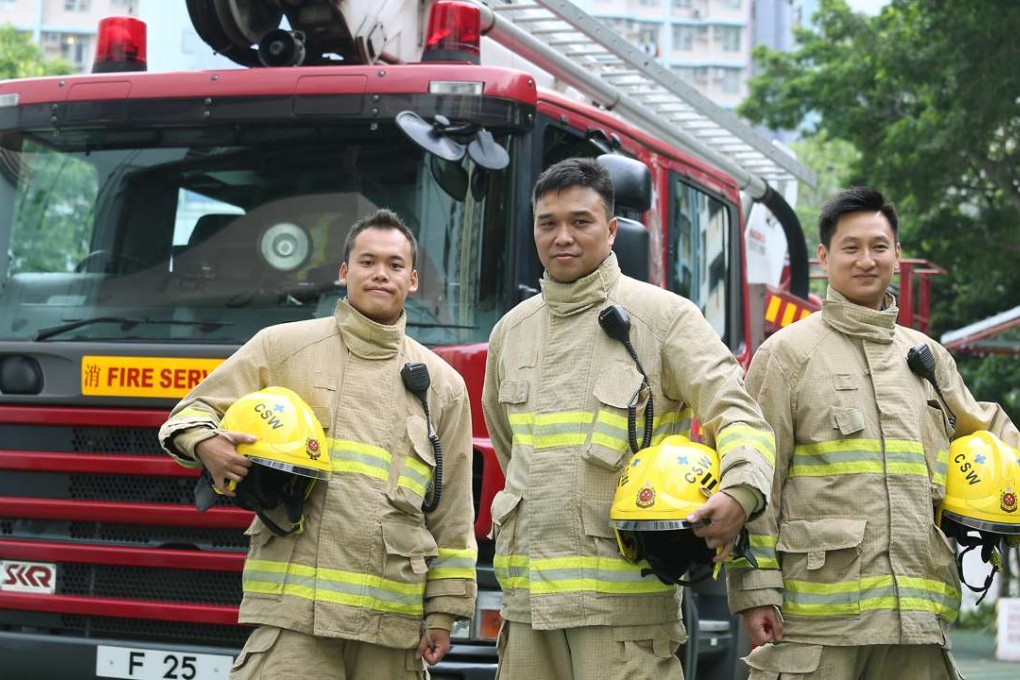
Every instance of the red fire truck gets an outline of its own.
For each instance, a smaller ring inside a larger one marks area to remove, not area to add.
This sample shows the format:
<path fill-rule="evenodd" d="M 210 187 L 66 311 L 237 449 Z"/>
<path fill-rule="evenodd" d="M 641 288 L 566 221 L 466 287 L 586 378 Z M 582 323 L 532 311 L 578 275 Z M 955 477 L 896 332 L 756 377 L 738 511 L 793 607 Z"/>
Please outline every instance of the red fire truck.
<path fill-rule="evenodd" d="M 439 352 L 464 375 L 475 405 L 480 396 L 487 337 L 496 319 L 537 290 L 541 270 L 531 238 L 530 190 L 543 167 L 570 156 L 603 157 L 618 183 L 621 230 L 616 246 L 625 270 L 692 299 L 744 363 L 771 323 L 791 322 L 807 310 L 808 261 L 797 219 L 775 187 L 779 181 L 813 181 L 809 171 L 566 0 L 516 4 L 407 0 L 402 3 L 342 2 L 338 0 L 187 0 L 193 23 L 203 40 L 245 68 L 183 73 L 145 73 L 145 25 L 126 16 L 103 20 L 94 74 L 0 82 L 0 283 L 0 667 L 4 678 L 222 679 L 249 630 L 236 624 L 249 513 L 223 503 L 200 515 L 193 506 L 194 476 L 160 452 L 155 433 L 173 404 L 260 327 L 330 314 L 344 292 L 335 281 L 346 231 L 356 218 L 379 206 L 394 209 L 418 232 L 420 289 L 407 303 L 407 331 Z M 433 678 L 492 678 L 500 594 L 492 574 L 489 503 L 503 481 L 478 408 L 474 409 L 474 475 L 481 592 L 475 619 L 453 631 L 455 645 Z M 688 676 L 733 677 L 736 631 L 718 582 L 686 601 L 691 640 L 684 650 Z M 745 279 L 744 223 L 753 202 L 765 204 L 783 225 L 790 258 L 785 288 L 768 292 Z"/>

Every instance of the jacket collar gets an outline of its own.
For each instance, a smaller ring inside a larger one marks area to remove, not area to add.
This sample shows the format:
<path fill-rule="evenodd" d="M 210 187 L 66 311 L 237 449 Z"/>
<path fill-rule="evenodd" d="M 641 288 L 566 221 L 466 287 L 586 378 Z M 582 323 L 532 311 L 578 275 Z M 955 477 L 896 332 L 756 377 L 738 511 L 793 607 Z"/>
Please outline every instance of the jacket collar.
<path fill-rule="evenodd" d="M 396 355 L 403 343 L 407 314 L 403 313 L 394 325 L 383 325 L 371 320 L 352 307 L 346 297 L 338 303 L 335 314 L 335 318 L 342 338 L 349 351 L 356 356 L 366 359 L 386 359 Z"/>
<path fill-rule="evenodd" d="M 822 307 L 822 317 L 824 322 L 834 329 L 846 335 L 881 343 L 891 343 L 894 336 L 898 310 L 894 296 L 886 292 L 881 310 L 875 310 L 849 301 L 829 285 L 827 295 Z"/>
<path fill-rule="evenodd" d="M 540 283 L 543 297 L 553 316 L 566 317 L 582 312 L 606 301 L 619 280 L 621 273 L 615 253 L 611 252 L 594 272 L 571 283 L 562 283 L 552 280 L 546 271 Z"/>

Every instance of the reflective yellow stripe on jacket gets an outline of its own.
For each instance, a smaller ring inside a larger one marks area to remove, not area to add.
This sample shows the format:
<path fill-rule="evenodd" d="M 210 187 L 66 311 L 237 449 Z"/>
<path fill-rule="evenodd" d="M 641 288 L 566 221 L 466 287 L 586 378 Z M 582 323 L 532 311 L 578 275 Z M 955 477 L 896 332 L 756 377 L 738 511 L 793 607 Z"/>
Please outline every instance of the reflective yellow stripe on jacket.
<path fill-rule="evenodd" d="M 386 482 L 389 478 L 393 456 L 390 452 L 380 447 L 349 440 L 329 438 L 333 474 L 360 474 Z M 407 488 L 423 498 L 431 478 L 431 469 L 420 460 L 407 456 L 397 482 L 398 486 Z"/>
<path fill-rule="evenodd" d="M 424 612 L 423 600 L 425 589 L 425 584 L 407 584 L 372 575 L 334 569 L 318 568 L 275 561 L 248 559 L 245 564 L 242 580 L 244 593 L 256 593 L 269 595 L 284 595 L 313 601 L 334 603 L 381 612 L 415 616 L 422 616 Z"/>
<path fill-rule="evenodd" d="M 718 439 L 717 448 L 720 459 L 722 459 L 729 453 L 736 449 L 743 447 L 749 447 L 754 449 L 769 461 L 770 465 L 775 466 L 775 454 L 776 448 L 774 435 L 770 432 L 765 432 L 741 423 L 735 423 L 722 430 Z"/>
<path fill-rule="evenodd" d="M 960 601 L 960 592 L 955 588 L 939 581 L 921 578 L 885 575 L 887 576 L 864 577 L 859 580 L 830 583 L 823 583 L 789 579 L 784 579 L 784 598 L 783 611 L 792 615 L 825 617 L 845 615 L 855 615 L 863 611 L 882 610 L 924 611 L 936 614 L 950 622 L 956 619 Z"/>
<path fill-rule="evenodd" d="M 932 470 L 931 478 L 931 482 L 937 486 L 945 486 L 946 482 L 946 477 L 948 458 L 948 450 L 939 450 L 936 457 L 936 461 Z"/>
<path fill-rule="evenodd" d="M 629 449 L 628 427 L 627 418 L 619 414 L 603 411 L 598 413 L 571 411 L 546 414 L 522 413 L 511 413 L 508 418 L 512 433 L 512 443 L 538 450 L 561 447 L 582 446 L 587 438 L 587 431 L 593 422 L 595 426 L 592 435 L 592 442 L 611 449 L 622 451 Z M 690 435 L 692 415 L 690 407 L 656 416 L 653 421 L 653 444 L 671 434 Z M 643 434 L 643 417 L 639 417 L 637 437 L 641 438 Z"/>
<path fill-rule="evenodd" d="M 884 474 L 928 477 L 928 472 L 923 446 L 920 442 L 907 440 L 887 440 L 884 444 L 885 455 L 883 460 L 883 444 L 880 440 L 857 439 L 845 439 L 795 446 L 788 477 L 810 477 L 861 474 Z"/>
<path fill-rule="evenodd" d="M 459 549 L 439 548 L 438 557 L 430 564 L 427 576 L 428 580 L 451 579 L 475 579 L 475 568 L 477 560 L 477 550 L 471 549 Z"/>
<path fill-rule="evenodd" d="M 777 537 L 766 534 L 749 534 L 750 553 L 755 557 L 759 569 L 779 569 L 778 557 L 776 551 Z M 726 564 L 728 569 L 752 569 L 750 562 L 743 558 L 736 558 Z"/>
<path fill-rule="evenodd" d="M 530 589 L 533 596 L 552 594 L 587 592 L 610 594 L 631 594 L 672 592 L 676 586 L 664 584 L 653 576 L 641 576 L 642 565 L 636 565 L 621 558 L 611 558 L 594 556 L 530 559 L 525 555 L 497 555 L 494 561 L 494 568 L 497 579 L 503 589 Z"/>

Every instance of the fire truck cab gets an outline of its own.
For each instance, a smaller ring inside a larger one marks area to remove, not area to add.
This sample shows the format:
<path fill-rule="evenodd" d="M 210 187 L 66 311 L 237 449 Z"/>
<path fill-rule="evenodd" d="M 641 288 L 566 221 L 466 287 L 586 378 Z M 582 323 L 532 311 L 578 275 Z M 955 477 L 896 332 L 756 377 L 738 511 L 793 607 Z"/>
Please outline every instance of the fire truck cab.
<path fill-rule="evenodd" d="M 809 172 L 565 0 L 518 4 L 412 0 L 396 3 L 291 0 L 187 0 L 192 20 L 203 40 L 246 68 L 184 73 L 146 73 L 145 26 L 127 16 L 104 20 L 93 74 L 0 82 L 0 277 L 0 651 L 6 678 L 223 678 L 249 630 L 235 623 L 250 513 L 223 503 L 200 515 L 193 506 L 194 473 L 175 465 L 159 448 L 155 432 L 177 400 L 263 326 L 331 314 L 344 292 L 336 280 L 346 232 L 357 218 L 381 206 L 398 211 L 420 238 L 419 289 L 407 302 L 407 331 L 445 357 L 465 377 L 474 407 L 474 471 L 480 595 L 475 619 L 454 630 L 454 647 L 432 678 L 492 678 L 500 593 L 492 571 L 489 502 L 504 483 L 478 408 L 489 332 L 501 315 L 537 291 L 542 271 L 532 242 L 531 188 L 544 167 L 570 156 L 604 157 L 618 181 L 619 214 L 628 224 L 616 244 L 625 270 L 694 300 L 736 356 L 746 362 L 764 332 L 765 290 L 746 285 L 744 227 L 752 201 L 767 205 L 783 224 L 791 257 L 787 299 L 807 304 L 807 259 L 796 218 L 775 188 L 780 181 L 813 181 Z M 719 583 L 685 600 L 691 639 L 684 650 L 687 676 L 733 677 L 738 633 Z"/>

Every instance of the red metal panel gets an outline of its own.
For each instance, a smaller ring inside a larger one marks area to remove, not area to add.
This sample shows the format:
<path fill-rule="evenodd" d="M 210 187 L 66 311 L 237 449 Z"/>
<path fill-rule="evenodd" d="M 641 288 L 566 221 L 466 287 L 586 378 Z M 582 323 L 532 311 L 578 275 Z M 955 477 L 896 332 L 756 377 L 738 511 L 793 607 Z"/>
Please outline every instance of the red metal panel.
<path fill-rule="evenodd" d="M 195 507 L 186 505 L 153 505 L 137 503 L 123 503 L 46 499 L 6 496 L 0 496 L 0 517 L 15 517 L 23 519 L 50 519 L 54 520 L 107 522 L 138 525 L 178 526 L 235 529 L 245 529 L 250 523 L 254 513 L 233 507 L 214 507 L 200 514 Z"/>
<path fill-rule="evenodd" d="M 184 477 L 199 477 L 199 470 L 184 468 L 168 457 L 163 458 L 131 455 L 66 453 L 13 450 L 0 450 L 0 470 L 19 471 L 130 475 Z"/>
<path fill-rule="evenodd" d="M 504 488 L 505 479 L 495 454 L 491 441 L 487 439 L 475 438 L 473 442 L 473 447 L 482 454 L 484 462 L 484 474 L 478 501 L 478 509 L 474 527 L 476 538 L 481 539 L 488 537 L 492 525 L 491 506 L 494 495 Z"/>
<path fill-rule="evenodd" d="M 58 595 L 42 595 L 0 592 L 0 609 L 125 618 L 135 618 L 186 623 L 232 625 L 237 625 L 238 608 L 232 606 L 170 603 L 145 601 L 132 601 L 104 598 Z"/>
<path fill-rule="evenodd" d="M 464 379 L 469 394 L 469 402 L 472 406 L 472 434 L 477 437 L 487 437 L 482 411 L 480 407 L 483 387 L 485 366 L 488 347 L 486 342 L 477 344 L 448 346 L 432 348 L 435 352 L 454 368 Z"/>
<path fill-rule="evenodd" d="M 147 548 L 78 544 L 50 541 L 0 540 L 0 559 L 46 562 L 101 564 L 119 566 L 242 572 L 245 556 L 243 552 L 234 553 L 210 551 Z"/>
<path fill-rule="evenodd" d="M 180 73 L 144 73 L 105 75 L 92 74 L 15 80 L 0 83 L 0 94 L 18 93 L 20 105 L 66 101 L 74 85 L 88 83 L 96 94 L 96 101 L 124 98 L 113 94 L 123 92 L 126 84 L 131 84 L 127 100 L 170 98 L 289 96 L 300 90 L 302 94 L 341 95 L 360 95 L 366 91 L 373 94 L 427 94 L 432 81 L 471 81 L 483 83 L 484 96 L 504 98 L 534 105 L 537 98 L 535 79 L 525 72 L 505 68 L 451 64 L 428 63 L 374 66 L 318 66 L 311 68 L 241 69 Z M 350 89 L 337 91 L 337 80 L 327 77 L 303 80 L 308 75 L 323 76 L 350 76 L 344 81 Z"/>
<path fill-rule="evenodd" d="M 60 425 L 114 427 L 160 427 L 170 414 L 165 410 L 121 409 L 77 407 L 59 407 L 15 406 L 5 405 L 0 407 L 0 424 Z"/>

